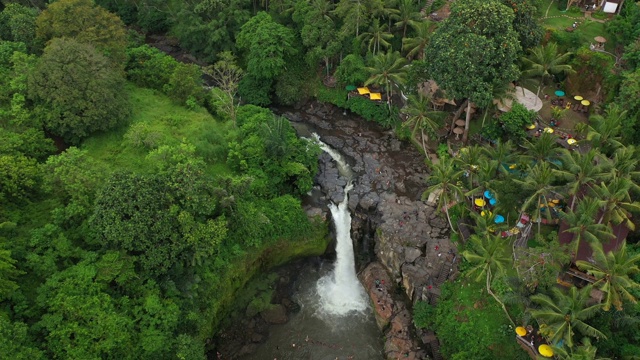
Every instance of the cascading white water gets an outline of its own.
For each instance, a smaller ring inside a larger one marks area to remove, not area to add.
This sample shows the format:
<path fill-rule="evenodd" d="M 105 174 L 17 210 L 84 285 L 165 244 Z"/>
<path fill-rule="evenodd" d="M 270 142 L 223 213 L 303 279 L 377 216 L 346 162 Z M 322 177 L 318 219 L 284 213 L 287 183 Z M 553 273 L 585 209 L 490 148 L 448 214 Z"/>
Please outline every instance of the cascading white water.
<path fill-rule="evenodd" d="M 314 133 L 314 139 L 338 164 L 339 172 L 348 179 L 347 184 L 344 189 L 344 200 L 338 205 L 331 203 L 329 207 L 335 224 L 336 234 L 336 251 L 337 257 L 333 271 L 318 280 L 317 287 L 317 292 L 320 299 L 320 312 L 330 315 L 345 315 L 353 311 L 362 312 L 368 308 L 367 298 L 364 289 L 356 277 L 353 246 L 350 234 L 351 226 L 351 216 L 348 209 L 348 193 L 353 187 L 351 179 L 352 173 L 344 158 L 336 151 L 320 141 L 318 136 Z"/>

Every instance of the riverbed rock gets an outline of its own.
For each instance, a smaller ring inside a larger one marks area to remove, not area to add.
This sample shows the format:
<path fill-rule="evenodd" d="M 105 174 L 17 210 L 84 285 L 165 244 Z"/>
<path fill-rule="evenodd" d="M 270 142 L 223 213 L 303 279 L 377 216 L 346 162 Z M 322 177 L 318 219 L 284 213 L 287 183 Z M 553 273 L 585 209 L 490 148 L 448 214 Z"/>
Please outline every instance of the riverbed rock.
<path fill-rule="evenodd" d="M 287 322 L 288 318 L 286 308 L 280 304 L 276 304 L 278 305 L 273 305 L 270 309 L 262 311 L 261 316 L 267 323 L 272 324 L 283 324 Z"/>
<path fill-rule="evenodd" d="M 354 246 L 358 245 L 365 228 L 372 228 L 371 235 L 374 241 L 373 252 L 377 261 L 371 264 L 356 264 L 361 272 L 360 279 L 370 295 L 380 328 L 392 327 L 408 336 L 413 332 L 400 329 L 412 329 L 409 311 L 388 291 L 400 286 L 405 290 L 408 301 L 412 302 L 429 297 L 426 288 L 434 295 L 439 285 L 456 272 L 455 268 L 456 250 L 449 240 L 449 226 L 442 212 L 420 199 L 427 187 L 428 172 L 422 155 L 407 142 L 399 141 L 391 130 L 381 130 L 376 124 L 361 120 L 332 106 L 314 102 L 304 110 L 301 123 L 311 126 L 310 132 L 316 132 L 321 139 L 343 155 L 354 173 L 354 185 L 349 195 L 349 208 L 352 212 L 352 230 Z M 316 182 L 324 198 L 337 203 L 344 199 L 342 184 L 346 183 L 346 179 L 341 179 L 334 161 L 325 154 L 319 158 L 320 169 Z M 387 358 L 424 358 L 425 354 L 417 349 L 415 340 L 391 335 L 387 340 Z M 385 281 L 386 286 L 379 287 L 374 284 L 376 279 Z M 395 321 L 403 321 L 408 313 L 409 322 L 392 325 Z M 357 255 L 358 260 L 369 257 Z"/>
<path fill-rule="evenodd" d="M 406 264 L 407 263 L 413 263 L 416 259 L 422 255 L 422 253 L 419 249 L 412 247 L 406 247 L 404 250 L 404 255 Z"/>

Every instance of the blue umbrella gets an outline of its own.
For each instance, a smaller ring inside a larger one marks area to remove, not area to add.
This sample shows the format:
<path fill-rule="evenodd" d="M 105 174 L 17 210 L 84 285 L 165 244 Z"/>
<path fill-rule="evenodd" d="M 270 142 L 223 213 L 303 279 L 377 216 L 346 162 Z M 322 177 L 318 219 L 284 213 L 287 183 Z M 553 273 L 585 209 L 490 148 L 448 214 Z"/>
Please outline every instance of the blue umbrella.
<path fill-rule="evenodd" d="M 488 199 L 492 199 L 493 197 L 489 190 L 486 190 L 484 193 L 484 197 Z"/>
<path fill-rule="evenodd" d="M 565 96 L 565 92 L 561 90 L 556 90 L 555 93 L 556 96 L 560 97 Z"/>
<path fill-rule="evenodd" d="M 497 202 L 498 201 L 494 198 L 491 198 L 489 201 L 489 202 L 491 206 L 495 206 Z"/>
<path fill-rule="evenodd" d="M 504 222 L 505 220 L 503 216 L 501 215 L 496 215 L 494 221 L 496 224 L 500 224 Z"/>

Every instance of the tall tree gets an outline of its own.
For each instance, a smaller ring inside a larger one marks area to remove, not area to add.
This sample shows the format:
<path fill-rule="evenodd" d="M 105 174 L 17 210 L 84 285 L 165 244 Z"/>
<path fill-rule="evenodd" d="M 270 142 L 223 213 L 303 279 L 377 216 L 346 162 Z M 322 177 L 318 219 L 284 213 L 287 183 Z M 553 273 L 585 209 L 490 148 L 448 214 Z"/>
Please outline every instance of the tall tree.
<path fill-rule="evenodd" d="M 220 60 L 213 65 L 205 68 L 203 72 L 211 77 L 215 82 L 217 88 L 221 90 L 220 92 L 212 92 L 211 96 L 215 97 L 220 103 L 224 111 L 229 115 L 235 126 L 236 124 L 236 113 L 237 107 L 236 96 L 238 89 L 239 83 L 243 75 L 243 71 L 236 63 L 235 56 L 229 52 L 224 52 L 219 56 Z"/>
<path fill-rule="evenodd" d="M 91 0 L 59 0 L 48 5 L 46 10 L 37 17 L 37 37 L 42 40 L 48 41 L 54 38 L 65 37 L 71 37 L 82 43 L 88 43 L 107 56 L 110 62 L 119 67 L 124 66 L 126 59 L 125 49 L 127 44 L 127 34 L 123 23 L 120 18 L 97 5 Z"/>
<path fill-rule="evenodd" d="M 296 53 L 294 42 L 295 37 L 293 31 L 275 22 L 269 14 L 265 12 L 260 12 L 241 27 L 242 28 L 237 37 L 236 43 L 239 48 L 245 51 L 245 57 L 247 64 L 247 70 L 248 74 L 260 78 L 269 79 L 273 79 L 282 73 L 285 69 L 287 57 Z"/>
<path fill-rule="evenodd" d="M 486 157 L 496 160 L 500 165 L 500 170 L 503 172 L 507 172 L 507 168 L 512 164 L 517 163 L 519 155 L 514 151 L 514 147 L 513 143 L 510 139 L 509 141 L 499 141 L 495 146 L 489 147 L 482 147 Z"/>
<path fill-rule="evenodd" d="M 525 67 L 524 67 L 522 75 L 524 77 L 539 77 L 540 79 L 539 85 L 537 91 L 538 96 L 545 80 L 553 75 L 564 74 L 569 74 L 574 72 L 571 66 L 567 64 L 572 54 L 570 53 L 558 54 L 558 48 L 556 42 L 550 42 L 545 45 L 538 46 L 530 50 L 530 55 L 527 57 L 522 57 L 521 59 Z"/>
<path fill-rule="evenodd" d="M 480 164 L 484 153 L 481 146 L 475 145 L 460 149 L 458 156 L 454 158 L 454 163 L 463 170 L 464 170 L 464 174 L 467 179 L 467 189 L 474 189 L 476 185 L 474 180 L 475 176 L 479 169 Z"/>
<path fill-rule="evenodd" d="M 518 70 L 515 65 L 520 49 L 517 35 L 512 26 L 514 15 L 511 9 L 494 0 L 484 1 L 472 0 L 463 2 L 454 2 L 451 7 L 451 14 L 434 33 L 426 50 L 426 58 L 430 59 L 429 73 L 438 84 L 450 96 L 457 99 L 466 98 L 482 107 L 488 106 L 492 100 L 492 90 L 493 86 L 515 80 L 518 76 Z M 471 104 L 467 102 L 466 126 L 462 141 L 467 141 L 471 110 Z"/>
<path fill-rule="evenodd" d="M 511 265 L 511 255 L 509 251 L 509 246 L 496 235 L 482 237 L 478 236 L 472 236 L 470 242 L 470 250 L 465 250 L 462 254 L 466 260 L 472 264 L 471 270 L 470 268 L 466 276 L 473 277 L 475 281 L 481 281 L 484 277 L 486 284 L 486 290 L 501 306 L 507 317 L 514 326 L 515 324 L 508 312 L 505 305 L 491 289 L 491 282 L 494 274 L 504 273 L 506 266 Z"/>
<path fill-rule="evenodd" d="M 416 7 L 416 5 L 413 0 L 400 0 L 398 7 L 398 13 L 391 15 L 391 19 L 397 20 L 394 24 L 396 28 L 402 30 L 402 40 L 406 37 L 407 26 L 412 22 L 416 21 L 420 21 L 420 13 Z"/>
<path fill-rule="evenodd" d="M 523 145 L 525 149 L 525 156 L 530 160 L 537 163 L 540 162 L 550 162 L 556 166 L 558 158 L 560 154 L 560 148 L 556 141 L 558 136 L 544 132 L 539 137 L 525 140 Z"/>
<path fill-rule="evenodd" d="M 437 209 L 444 209 L 449 224 L 452 231 L 457 232 L 454 228 L 448 211 L 452 203 L 463 201 L 464 197 L 464 189 L 457 185 L 462 176 L 463 171 L 455 168 L 453 159 L 447 158 L 442 158 L 436 163 L 430 163 L 429 167 L 431 171 L 430 175 L 427 181 L 430 185 L 422 195 L 423 200 L 432 193 L 439 193 Z"/>
<path fill-rule="evenodd" d="M 640 272 L 639 264 L 640 262 L 640 253 L 632 254 L 628 254 L 625 241 L 619 249 L 605 253 L 601 243 L 595 242 L 591 244 L 593 251 L 593 262 L 580 260 L 575 263 L 580 269 L 595 277 L 597 280 L 593 285 L 607 294 L 603 306 L 603 310 L 609 311 L 612 305 L 617 311 L 622 311 L 625 300 L 634 304 L 638 302 L 634 294 L 634 290 L 640 289 L 640 285 L 631 277 Z"/>
<path fill-rule="evenodd" d="M 337 29 L 336 21 L 333 14 L 334 4 L 327 0 L 314 0 L 310 3 L 304 2 L 297 2 L 295 5 L 295 10 L 292 17 L 298 26 L 303 45 L 307 48 L 306 60 L 309 65 L 315 67 L 319 61 L 323 61 L 328 75 L 331 69 L 331 60 L 340 50 L 343 39 Z"/>
<path fill-rule="evenodd" d="M 407 38 L 403 36 L 402 43 L 402 49 L 406 54 L 409 59 L 417 58 L 418 59 L 423 59 L 425 54 L 425 48 L 429 43 L 434 26 L 432 22 L 428 20 L 423 20 L 421 21 L 410 21 L 409 24 L 411 26 L 415 33 L 414 37 Z"/>
<path fill-rule="evenodd" d="M 566 294 L 561 290 L 556 287 L 551 288 L 551 293 L 552 297 L 544 294 L 538 294 L 531 296 L 531 300 L 540 306 L 540 308 L 529 310 L 532 316 L 544 325 L 539 329 L 547 338 L 550 343 L 557 343 L 563 339 L 565 345 L 572 349 L 574 345 L 573 337 L 576 330 L 583 335 L 591 337 L 606 339 L 606 336 L 599 330 L 586 323 L 586 321 L 592 317 L 603 307 L 599 304 L 588 306 L 587 303 L 590 298 L 591 285 L 580 289 L 576 287 L 571 287 Z"/>
<path fill-rule="evenodd" d="M 391 109 L 391 97 L 393 94 L 393 88 L 401 86 L 405 83 L 407 70 L 405 66 L 407 61 L 397 52 L 388 51 L 387 53 L 375 55 L 372 59 L 372 66 L 365 68 L 371 75 L 369 79 L 365 82 L 365 85 L 374 84 L 385 87 L 389 109 Z"/>
<path fill-rule="evenodd" d="M 111 67 L 107 58 L 97 52 L 90 44 L 80 43 L 71 38 L 54 38 L 47 46 L 35 69 L 29 76 L 29 93 L 43 119 L 45 127 L 54 134 L 62 137 L 69 142 L 75 143 L 94 132 L 107 130 L 119 124 L 130 115 L 130 109 L 122 75 Z"/>
<path fill-rule="evenodd" d="M 341 30 L 342 34 L 345 38 L 352 36 L 358 37 L 360 33 L 360 28 L 365 25 L 367 25 L 369 21 L 368 0 L 340 0 L 336 7 L 335 12 L 343 21 L 343 25 Z"/>
<path fill-rule="evenodd" d="M 640 194 L 640 171 L 638 167 L 640 163 L 640 156 L 637 148 L 633 146 L 626 146 L 619 148 L 615 151 L 611 165 L 611 170 L 614 177 L 627 178 L 632 180 L 631 185 L 632 190 L 637 194 Z"/>
<path fill-rule="evenodd" d="M 616 149 L 622 147 L 622 124 L 625 119 L 627 112 L 614 103 L 612 103 L 606 110 L 604 116 L 598 114 L 591 117 L 587 137 L 593 146 L 599 148 L 605 155 L 612 155 Z"/>
<path fill-rule="evenodd" d="M 615 178 L 606 182 L 602 182 L 598 185 L 594 186 L 593 191 L 597 198 L 601 200 L 602 206 L 602 214 L 598 222 L 607 225 L 615 225 L 624 224 L 629 230 L 634 231 L 636 227 L 632 219 L 632 213 L 636 214 L 640 213 L 640 203 L 631 199 L 630 193 L 632 186 L 632 180 L 625 178 Z"/>
<path fill-rule="evenodd" d="M 538 234 L 540 231 L 540 226 L 542 218 L 543 210 L 542 204 L 547 204 L 551 197 L 555 188 L 553 184 L 555 177 L 549 163 L 545 162 L 539 162 L 529 170 L 527 175 L 524 180 L 515 179 L 515 181 L 521 185 L 528 195 L 527 200 L 522 204 L 521 209 L 522 212 L 533 210 L 534 217 L 538 222 Z M 548 219 L 551 217 L 550 210 L 543 212 Z"/>
<path fill-rule="evenodd" d="M 419 95 L 410 95 L 407 101 L 407 105 L 401 109 L 401 113 L 407 115 L 407 119 L 403 124 L 403 126 L 412 127 L 412 139 L 414 139 L 418 129 L 420 130 L 421 138 L 421 144 L 425 155 L 428 154 L 426 143 L 430 136 L 434 136 L 435 132 L 441 127 L 442 120 L 447 115 L 445 112 L 433 110 L 431 99 L 420 92 Z"/>
<path fill-rule="evenodd" d="M 371 51 L 374 56 L 380 51 L 383 46 L 386 50 L 392 45 L 389 41 L 393 38 L 393 34 L 389 33 L 386 25 L 380 25 L 379 19 L 374 19 L 371 24 L 367 32 L 364 32 L 358 37 L 368 43 L 368 50 Z"/>
<path fill-rule="evenodd" d="M 580 191 L 586 191 L 585 187 L 591 187 L 597 183 L 597 181 L 602 180 L 608 177 L 604 161 L 606 161 L 596 149 L 591 149 L 585 153 L 563 149 L 561 151 L 561 168 L 555 172 L 559 177 L 563 177 L 568 180 L 568 194 L 572 197 L 570 209 L 574 209 L 577 197 Z"/>
<path fill-rule="evenodd" d="M 36 19 L 39 13 L 36 8 L 28 7 L 15 3 L 9 3 L 0 14 L 0 28 L 0 38 L 10 41 L 21 42 L 28 46 L 30 51 L 33 52 L 40 49 L 41 43 L 36 40 Z"/>
<path fill-rule="evenodd" d="M 598 223 L 596 219 L 601 207 L 601 201 L 591 197 L 584 197 L 578 204 L 575 210 L 569 209 L 561 214 L 562 219 L 568 223 L 568 229 L 564 231 L 574 233 L 573 244 L 576 257 L 581 242 L 585 240 L 590 244 L 602 241 L 607 241 L 614 237 L 611 228 L 606 225 Z"/>

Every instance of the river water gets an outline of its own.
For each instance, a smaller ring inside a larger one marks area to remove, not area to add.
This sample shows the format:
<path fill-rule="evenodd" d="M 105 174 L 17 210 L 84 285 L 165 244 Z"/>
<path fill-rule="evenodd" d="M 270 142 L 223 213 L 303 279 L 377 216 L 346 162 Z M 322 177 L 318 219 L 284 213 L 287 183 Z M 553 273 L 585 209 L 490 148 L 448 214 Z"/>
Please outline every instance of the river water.
<path fill-rule="evenodd" d="M 380 331 L 377 326 L 365 291 L 356 276 L 353 243 L 350 235 L 351 225 L 351 218 L 348 208 L 348 193 L 352 186 L 353 174 L 347 163 L 340 154 L 323 143 L 315 135 L 314 140 L 337 162 L 340 174 L 348 179 L 345 189 L 345 200 L 339 204 L 329 204 L 336 231 L 336 260 L 334 264 L 325 264 L 319 267 L 309 266 L 304 267 L 296 282 L 293 298 L 300 306 L 301 310 L 292 316 L 286 324 L 272 327 L 267 341 L 259 346 L 255 352 L 243 359 L 269 360 L 274 359 L 283 360 L 288 359 L 307 360 L 364 359 L 372 360 L 383 359 L 383 345 Z"/>

